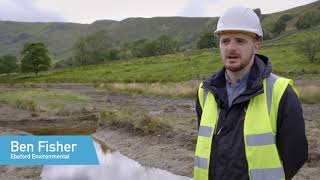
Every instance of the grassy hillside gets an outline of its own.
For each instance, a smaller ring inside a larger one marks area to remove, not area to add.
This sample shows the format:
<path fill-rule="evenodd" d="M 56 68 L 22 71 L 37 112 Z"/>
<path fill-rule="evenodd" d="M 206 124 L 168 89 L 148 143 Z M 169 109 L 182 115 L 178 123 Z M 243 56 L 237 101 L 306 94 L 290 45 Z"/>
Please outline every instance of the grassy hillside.
<path fill-rule="evenodd" d="M 115 41 L 119 43 L 122 43 L 139 39 L 156 37 L 162 34 L 167 34 L 172 36 L 179 40 L 181 44 L 187 45 L 192 47 L 198 39 L 201 32 L 205 30 L 212 30 L 218 19 L 217 17 L 209 18 L 174 17 L 156 17 L 154 18 L 129 18 L 122 21 L 101 20 L 90 24 L 64 23 L 28 23 L 20 22 L 0 21 L 0 54 L 12 53 L 19 55 L 23 44 L 26 42 L 40 41 L 45 43 L 48 47 L 54 61 L 66 59 L 72 55 L 72 47 L 76 40 L 82 36 L 101 30 L 107 30 Z M 291 14 L 294 18 L 288 22 L 287 32 L 295 31 L 294 25 L 298 18 L 304 13 L 310 11 L 319 11 L 320 5 L 320 1 L 280 12 L 271 14 L 264 14 L 262 22 L 263 28 L 269 31 L 281 15 L 286 14 Z"/>
<path fill-rule="evenodd" d="M 195 40 L 201 32 L 206 27 L 206 23 L 211 19 L 209 18 L 200 18 L 202 17 L 197 18 L 179 17 L 157 17 L 153 18 L 132 18 L 126 19 L 120 22 L 121 23 L 116 23 L 110 26 L 109 30 L 116 41 L 131 41 L 139 39 L 148 37 L 153 38 L 157 37 L 162 34 L 167 34 L 185 43 L 191 42 Z"/>
<path fill-rule="evenodd" d="M 21 52 L 22 47 L 25 42 L 35 42 L 40 41 L 45 43 L 49 50 L 53 59 L 58 60 L 66 59 L 72 55 L 72 45 L 81 37 L 100 30 L 107 30 L 114 41 L 118 43 L 130 42 L 131 41 L 143 38 L 150 38 L 157 37 L 162 34 L 167 34 L 172 36 L 184 43 L 190 43 L 195 41 L 206 26 L 206 24 L 210 18 L 165 17 L 156 17 L 154 18 L 132 18 L 126 19 L 120 22 L 105 20 L 97 21 L 91 24 L 61 23 L 28 23 L 20 22 L 0 21 L 0 54 L 12 53 L 17 55 Z"/>
<path fill-rule="evenodd" d="M 57 71 L 43 72 L 36 76 L 33 74 L 19 74 L 7 76 L 0 76 L 0 83 L 24 83 L 28 87 L 35 83 L 92 83 L 98 87 L 102 88 L 106 88 L 113 91 L 144 94 L 149 95 L 175 97 L 194 98 L 199 81 L 209 77 L 222 67 L 221 58 L 217 49 L 213 50 L 193 51 L 170 55 L 146 58 L 123 60 L 116 61 L 106 64 L 93 65 Z M 320 64 L 310 64 L 303 55 L 297 54 L 296 47 L 296 43 L 304 39 L 304 37 L 312 35 L 319 36 L 318 27 L 308 31 L 289 33 L 282 36 L 277 39 L 264 42 L 265 46 L 259 53 L 269 57 L 275 73 L 286 77 L 297 78 L 307 77 L 320 78 Z M 310 103 L 318 102 L 320 96 L 318 92 L 318 87 L 304 87 L 298 87 L 302 93 L 301 98 L 303 102 Z"/>
<path fill-rule="evenodd" d="M 32 74 L 25 74 L 0 77 L 0 82 L 5 83 L 45 82 L 56 83 L 66 82 L 89 83 L 99 83 L 122 82 L 126 83 L 135 82 L 147 82 L 145 83 L 156 82 L 164 83 L 171 82 L 178 82 L 196 79 L 203 79 L 208 77 L 222 66 L 221 59 L 219 54 L 216 49 L 215 52 L 206 51 L 202 51 L 146 58 L 119 61 L 107 64 L 93 65 L 59 71 L 45 72 L 36 77 Z M 274 72 L 291 77 L 320 77 L 320 64 L 311 64 L 301 55 L 297 54 L 294 45 L 288 45 L 290 46 L 277 47 L 266 47 L 260 51 L 260 53 L 269 57 L 273 65 Z M 295 37 L 287 37 L 293 39 Z"/>
<path fill-rule="evenodd" d="M 296 44 L 306 39 L 311 37 L 315 38 L 320 37 L 320 26 L 318 26 L 313 28 L 312 28 L 301 31 L 295 31 L 287 32 L 282 34 L 278 37 L 264 42 L 264 45 L 268 46 L 285 45 L 292 44 L 290 45 Z"/>
<path fill-rule="evenodd" d="M 88 31 L 86 25 L 77 24 L 71 23 L 31 23 L 15 22 L 11 22 L 7 21 L 3 22 L 0 21 L 0 54 L 11 53 L 19 55 L 21 50 L 24 43 L 29 42 L 37 42 L 39 41 L 45 43 L 49 50 L 54 60 L 63 57 L 67 54 L 67 56 L 73 44 L 79 37 L 83 35 Z"/>
<path fill-rule="evenodd" d="M 274 23 L 283 15 L 288 14 L 293 16 L 293 20 L 292 18 L 287 24 L 287 28 L 286 31 L 296 30 L 294 26 L 300 16 L 302 16 L 304 13 L 312 11 L 320 11 L 320 1 L 318 1 L 305 5 L 297 7 L 287 10 L 275 13 L 265 15 L 265 17 L 262 22 L 262 24 L 263 28 L 267 31 L 270 31 L 273 26 Z"/>

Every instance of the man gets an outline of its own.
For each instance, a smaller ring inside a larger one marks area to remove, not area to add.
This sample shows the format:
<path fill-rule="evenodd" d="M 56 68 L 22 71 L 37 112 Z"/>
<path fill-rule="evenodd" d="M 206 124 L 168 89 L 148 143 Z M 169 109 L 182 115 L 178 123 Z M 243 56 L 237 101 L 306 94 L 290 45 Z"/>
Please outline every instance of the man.
<path fill-rule="evenodd" d="M 259 18 L 251 9 L 243 7 L 234 7 L 229 9 L 220 17 L 215 34 L 219 38 L 220 51 L 224 66 L 221 70 L 200 84 L 196 104 L 196 108 L 199 121 L 199 131 L 195 155 L 194 179 L 199 180 L 211 179 L 218 180 L 270 180 L 291 179 L 301 167 L 307 159 L 308 147 L 305 132 L 302 110 L 298 97 L 298 93 L 291 80 L 277 76 L 271 72 L 271 64 L 267 57 L 256 54 L 260 48 L 263 34 Z"/>

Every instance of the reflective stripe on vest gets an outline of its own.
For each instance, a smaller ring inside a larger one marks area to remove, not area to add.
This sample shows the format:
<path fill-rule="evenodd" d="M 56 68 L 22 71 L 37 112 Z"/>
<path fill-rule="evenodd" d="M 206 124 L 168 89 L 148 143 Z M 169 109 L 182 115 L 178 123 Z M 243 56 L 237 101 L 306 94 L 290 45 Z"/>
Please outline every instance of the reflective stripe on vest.
<path fill-rule="evenodd" d="M 216 128 L 216 123 L 218 119 L 220 110 L 218 108 L 212 93 L 207 93 L 203 91 L 201 91 L 199 95 L 199 99 L 201 97 L 199 100 L 201 105 L 203 105 L 204 101 L 207 105 L 203 106 L 203 111 L 209 111 L 213 113 L 203 114 L 202 117 L 201 124 L 199 127 L 199 132 L 197 142 L 197 146 L 195 154 L 194 171 L 194 179 L 208 179 L 209 167 L 210 158 L 211 150 L 211 145 L 213 137 L 213 134 Z M 205 96 L 203 95 L 206 94 Z"/>
<path fill-rule="evenodd" d="M 251 180 L 284 179 L 284 173 L 281 161 L 275 144 L 276 126 L 278 108 L 282 95 L 289 83 L 297 93 L 291 80 L 279 77 L 273 74 L 264 81 L 264 91 L 265 93 L 258 95 L 250 100 L 245 119 L 244 128 L 244 135 L 245 147 L 248 165 L 249 176 Z M 203 110 L 196 149 L 196 154 L 194 172 L 194 180 L 206 180 L 209 176 L 209 168 L 211 149 L 211 145 L 213 138 L 213 134 L 216 130 L 216 126 L 218 117 L 218 108 L 215 99 L 211 92 L 205 92 L 202 88 L 202 84 L 200 84 L 198 95 L 199 100 Z M 255 109 L 259 109 L 259 111 L 255 111 Z"/>
<path fill-rule="evenodd" d="M 271 133 L 267 133 L 263 134 L 256 134 L 246 135 L 246 141 L 248 146 L 255 146 L 270 145 L 275 144 L 275 136 Z"/>
<path fill-rule="evenodd" d="M 282 167 L 278 168 L 262 169 L 255 169 L 251 171 L 251 179 L 258 180 L 275 180 L 282 179 L 286 176 L 285 175 Z"/>
<path fill-rule="evenodd" d="M 200 168 L 204 169 L 208 168 L 208 160 L 205 158 L 200 157 L 196 156 L 195 158 L 195 162 L 194 166 Z"/>
<path fill-rule="evenodd" d="M 212 127 L 204 126 L 200 126 L 199 129 L 198 135 L 201 136 L 209 137 L 209 139 L 212 133 Z"/>
<path fill-rule="evenodd" d="M 279 77 L 274 74 L 272 72 L 269 77 L 266 80 L 266 93 L 267 97 L 268 111 L 270 115 L 272 100 L 272 94 L 273 88 L 275 83 L 278 78 Z"/>

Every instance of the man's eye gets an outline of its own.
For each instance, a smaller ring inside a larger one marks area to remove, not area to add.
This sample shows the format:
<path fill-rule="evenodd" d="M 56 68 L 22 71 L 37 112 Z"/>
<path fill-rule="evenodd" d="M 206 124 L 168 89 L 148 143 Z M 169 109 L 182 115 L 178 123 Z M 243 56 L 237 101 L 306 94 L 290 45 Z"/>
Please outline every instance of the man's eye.
<path fill-rule="evenodd" d="M 245 40 L 241 39 L 237 39 L 237 42 L 240 43 L 245 43 Z"/>
<path fill-rule="evenodd" d="M 227 39 L 223 39 L 221 42 L 225 44 L 226 43 L 229 41 Z"/>

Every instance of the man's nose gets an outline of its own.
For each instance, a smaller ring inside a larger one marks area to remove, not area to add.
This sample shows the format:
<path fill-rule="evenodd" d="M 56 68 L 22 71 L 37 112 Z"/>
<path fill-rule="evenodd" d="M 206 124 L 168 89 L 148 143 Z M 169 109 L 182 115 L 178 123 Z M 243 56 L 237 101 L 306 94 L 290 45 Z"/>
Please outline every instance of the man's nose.
<path fill-rule="evenodd" d="M 236 42 L 232 40 L 232 42 L 231 40 L 227 47 L 228 51 L 231 51 L 236 50 L 237 46 Z"/>

